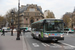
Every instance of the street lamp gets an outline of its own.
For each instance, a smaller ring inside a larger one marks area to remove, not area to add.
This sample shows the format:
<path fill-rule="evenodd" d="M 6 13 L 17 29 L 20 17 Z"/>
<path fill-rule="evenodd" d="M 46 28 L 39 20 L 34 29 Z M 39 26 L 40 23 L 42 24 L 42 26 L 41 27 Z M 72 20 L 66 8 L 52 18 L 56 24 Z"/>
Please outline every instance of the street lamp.
<path fill-rule="evenodd" d="M 71 18 L 72 22 L 71 26 L 73 29 L 73 15 L 72 13 Z"/>
<path fill-rule="evenodd" d="M 13 10 L 11 11 L 12 15 L 11 23 L 12 27 L 11 36 L 13 36 L 13 14 L 14 14 Z"/>
<path fill-rule="evenodd" d="M 20 8 L 20 0 L 18 0 L 18 25 L 17 32 L 17 36 L 16 40 L 20 40 L 20 29 L 19 26 L 20 28 L 19 20 Z"/>

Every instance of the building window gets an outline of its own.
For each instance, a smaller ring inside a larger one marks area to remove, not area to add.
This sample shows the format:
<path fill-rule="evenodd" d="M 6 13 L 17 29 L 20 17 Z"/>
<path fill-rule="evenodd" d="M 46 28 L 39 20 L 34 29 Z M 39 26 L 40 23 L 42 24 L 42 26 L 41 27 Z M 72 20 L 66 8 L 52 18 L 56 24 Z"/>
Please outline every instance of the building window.
<path fill-rule="evenodd" d="M 38 19 L 37 20 L 38 22 Z"/>
<path fill-rule="evenodd" d="M 26 13 L 23 14 L 26 15 Z"/>
<path fill-rule="evenodd" d="M 34 12 L 35 10 L 35 8 L 30 8 L 29 11 Z"/>
<path fill-rule="evenodd" d="M 28 14 L 29 16 L 29 13 Z"/>
<path fill-rule="evenodd" d="M 28 20 L 28 18 L 25 19 Z"/>

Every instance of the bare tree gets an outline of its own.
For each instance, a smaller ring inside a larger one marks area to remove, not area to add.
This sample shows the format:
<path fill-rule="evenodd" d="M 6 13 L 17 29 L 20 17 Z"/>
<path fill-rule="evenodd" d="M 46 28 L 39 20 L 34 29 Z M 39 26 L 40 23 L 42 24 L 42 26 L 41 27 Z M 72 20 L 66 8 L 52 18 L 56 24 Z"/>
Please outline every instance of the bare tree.
<path fill-rule="evenodd" d="M 65 27 L 69 27 L 70 21 L 70 15 L 65 14 L 65 16 L 64 14 L 62 18 L 65 24 Z"/>
<path fill-rule="evenodd" d="M 7 12 L 5 16 L 6 16 L 6 19 L 9 24 L 9 26 L 11 26 L 12 14 L 13 16 L 14 23 L 13 21 L 14 25 L 15 25 L 17 18 L 17 10 L 18 9 L 14 8 L 12 9 L 11 9 Z M 13 9 L 13 14 L 11 13 L 12 11 Z"/>
<path fill-rule="evenodd" d="M 4 25 L 5 26 L 6 23 L 6 19 L 4 18 L 5 17 L 0 15 L 0 27 L 1 29 Z"/>
<path fill-rule="evenodd" d="M 48 12 L 47 14 L 49 14 L 45 17 L 48 18 L 55 18 L 54 13 L 49 11 Z"/>

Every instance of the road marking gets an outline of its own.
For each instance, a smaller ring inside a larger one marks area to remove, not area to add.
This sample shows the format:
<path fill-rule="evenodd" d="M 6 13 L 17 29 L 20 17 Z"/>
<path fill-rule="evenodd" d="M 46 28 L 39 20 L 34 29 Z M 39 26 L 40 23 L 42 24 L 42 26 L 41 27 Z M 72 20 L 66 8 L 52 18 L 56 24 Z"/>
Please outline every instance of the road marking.
<path fill-rule="evenodd" d="M 53 45 L 58 47 L 62 47 L 62 46 L 55 43 L 50 43 Z"/>
<path fill-rule="evenodd" d="M 25 45 L 26 42 L 24 40 L 24 36 L 22 36 L 22 38 L 23 42 L 22 40 L 23 46 L 23 50 L 27 50 L 26 43 Z"/>
<path fill-rule="evenodd" d="M 51 45 L 44 43 L 40 43 L 46 47 Z"/>
<path fill-rule="evenodd" d="M 61 43 L 65 45 L 60 45 L 55 43 L 50 43 L 55 46 L 51 46 L 50 44 L 47 44 L 47 43 L 41 43 L 42 45 L 46 47 L 52 47 L 52 48 L 74 49 L 75 48 L 75 46 L 66 43 Z M 34 47 L 39 47 L 40 45 L 37 44 L 37 43 L 32 43 L 32 44 Z M 66 46 L 63 46 L 66 45 Z"/>
<path fill-rule="evenodd" d="M 46 47 L 48 46 L 54 48 L 59 48 L 70 49 L 74 49 L 75 47 L 75 46 L 70 45 L 65 43 L 61 43 L 67 46 L 60 45 L 55 43 L 50 43 L 55 46 L 48 45 L 50 44 L 42 43 L 41 44 Z"/>
<path fill-rule="evenodd" d="M 47 47 L 45 43 L 40 43 L 43 45 L 46 47 Z"/>
<path fill-rule="evenodd" d="M 47 44 L 45 45 L 49 46 L 51 45 Z"/>
<path fill-rule="evenodd" d="M 62 43 L 62 44 L 75 48 L 75 46 L 65 43 Z"/>
<path fill-rule="evenodd" d="M 32 44 L 34 47 L 38 47 L 40 46 L 36 43 L 32 43 Z"/>

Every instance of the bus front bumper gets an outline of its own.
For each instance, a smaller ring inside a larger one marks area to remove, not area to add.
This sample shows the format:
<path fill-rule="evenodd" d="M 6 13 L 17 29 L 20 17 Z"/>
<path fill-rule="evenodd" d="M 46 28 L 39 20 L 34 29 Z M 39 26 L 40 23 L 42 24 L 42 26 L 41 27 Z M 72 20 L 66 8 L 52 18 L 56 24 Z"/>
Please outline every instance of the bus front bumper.
<path fill-rule="evenodd" d="M 49 38 L 44 37 L 43 40 L 64 40 L 64 37 L 47 37 Z"/>

